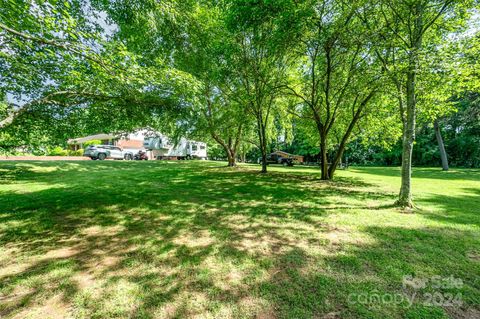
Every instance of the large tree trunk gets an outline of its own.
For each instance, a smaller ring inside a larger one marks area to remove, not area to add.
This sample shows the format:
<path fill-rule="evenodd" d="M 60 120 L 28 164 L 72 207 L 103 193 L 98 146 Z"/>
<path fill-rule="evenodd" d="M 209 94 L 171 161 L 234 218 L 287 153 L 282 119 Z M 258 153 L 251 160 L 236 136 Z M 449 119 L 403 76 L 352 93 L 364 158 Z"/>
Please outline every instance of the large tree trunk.
<path fill-rule="evenodd" d="M 232 139 L 230 136 L 228 139 L 227 149 L 226 149 L 228 161 L 228 166 L 231 167 L 236 166 L 236 157 L 237 145 L 235 144 L 233 144 Z"/>
<path fill-rule="evenodd" d="M 437 141 L 441 158 L 442 168 L 444 171 L 448 171 L 449 168 L 447 155 L 444 144 L 440 129 L 437 118 L 434 122 L 434 128 Z"/>
<path fill-rule="evenodd" d="M 230 140 L 228 144 L 222 139 L 212 131 L 212 136 L 215 141 L 220 145 L 221 145 L 224 150 L 227 157 L 228 164 L 226 164 L 230 167 L 236 166 L 236 162 L 237 144 L 232 145 L 231 141 Z"/>
<path fill-rule="evenodd" d="M 224 150 L 227 156 L 228 164 L 226 164 L 230 167 L 236 166 L 236 157 L 241 138 L 242 130 L 242 124 L 240 124 L 237 130 L 234 140 L 230 136 L 227 141 L 223 140 L 215 131 L 213 125 L 210 129 L 211 135 L 214 140 L 220 145 L 221 145 Z"/>
<path fill-rule="evenodd" d="M 330 179 L 328 166 L 327 147 L 327 138 L 325 134 L 320 134 L 320 155 L 321 175 L 321 179 L 324 180 L 328 180 Z"/>
<path fill-rule="evenodd" d="M 236 166 L 236 150 L 231 148 L 226 148 L 225 150 L 227 155 L 228 165 L 228 167 L 232 167 Z"/>
<path fill-rule="evenodd" d="M 236 155 L 234 154 L 228 153 L 228 165 L 229 167 L 233 167 L 236 166 Z"/>

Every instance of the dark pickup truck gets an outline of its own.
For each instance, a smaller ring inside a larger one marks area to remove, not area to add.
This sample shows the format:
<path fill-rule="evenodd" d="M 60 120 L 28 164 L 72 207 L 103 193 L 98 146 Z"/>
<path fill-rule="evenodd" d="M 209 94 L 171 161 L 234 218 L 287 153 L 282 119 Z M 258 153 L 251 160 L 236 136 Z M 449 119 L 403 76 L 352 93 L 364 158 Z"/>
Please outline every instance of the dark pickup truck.
<path fill-rule="evenodd" d="M 293 161 L 291 158 L 285 157 L 282 156 L 275 153 L 270 153 L 272 154 L 268 154 L 266 158 L 267 164 L 280 164 L 284 166 L 293 166 Z M 263 163 L 262 162 L 262 158 L 259 158 L 258 161 L 259 164 Z"/>

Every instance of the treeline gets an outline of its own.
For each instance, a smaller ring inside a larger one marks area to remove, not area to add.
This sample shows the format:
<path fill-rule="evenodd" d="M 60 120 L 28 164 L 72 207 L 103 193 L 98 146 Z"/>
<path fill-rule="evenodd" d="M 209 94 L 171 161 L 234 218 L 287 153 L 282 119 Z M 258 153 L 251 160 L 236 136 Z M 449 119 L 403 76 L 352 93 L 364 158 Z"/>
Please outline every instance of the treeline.
<path fill-rule="evenodd" d="M 437 124 L 443 138 L 449 165 L 453 167 L 480 168 L 480 95 L 476 93 L 468 93 L 460 97 L 454 98 L 455 110 L 437 120 Z M 348 145 L 343 159 L 351 165 L 372 166 L 401 166 L 402 154 L 402 144 L 401 140 L 387 147 L 364 145 L 360 139 L 355 139 Z M 417 130 L 417 134 L 413 152 L 412 165 L 418 166 L 441 167 L 441 160 L 438 142 L 435 132 L 434 123 L 422 123 Z M 289 144 L 273 144 L 271 149 L 281 149 L 295 154 L 304 155 L 307 162 L 318 162 L 319 158 L 318 147 L 305 145 L 305 140 L 301 138 L 296 138 Z"/>

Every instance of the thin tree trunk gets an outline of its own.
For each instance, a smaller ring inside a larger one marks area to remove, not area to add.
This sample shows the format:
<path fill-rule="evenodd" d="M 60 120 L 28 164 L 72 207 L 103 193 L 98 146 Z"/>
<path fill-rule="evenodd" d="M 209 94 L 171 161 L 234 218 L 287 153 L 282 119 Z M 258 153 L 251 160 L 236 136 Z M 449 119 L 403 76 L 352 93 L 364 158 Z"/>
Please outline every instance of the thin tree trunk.
<path fill-rule="evenodd" d="M 400 207 L 409 208 L 414 207 L 411 190 L 412 158 L 413 145 L 415 138 L 416 116 L 416 89 L 415 89 L 417 74 L 417 70 L 419 66 L 418 59 L 418 55 L 422 47 L 422 36 L 424 31 L 423 18 L 423 12 L 424 8 L 422 3 L 418 2 L 415 7 L 416 15 L 412 32 L 412 40 L 409 55 L 406 86 L 406 115 L 403 124 L 403 139 L 401 181 L 401 187 L 397 203 Z"/>
<path fill-rule="evenodd" d="M 327 146 L 326 135 L 321 133 L 320 138 L 320 154 L 321 174 L 321 179 L 324 180 L 328 180 L 330 179 L 329 174 L 328 163 L 327 150 Z"/>
<path fill-rule="evenodd" d="M 330 179 L 333 179 L 334 174 L 339 164 L 341 164 L 341 160 L 347 144 L 348 140 L 349 139 L 354 127 L 358 121 L 359 117 L 356 116 L 349 125 L 349 126 L 343 137 L 331 166 L 330 165 L 328 174 Z"/>
<path fill-rule="evenodd" d="M 346 147 L 348 141 L 355 126 L 360 119 L 363 111 L 368 102 L 373 98 L 376 93 L 376 90 L 372 90 L 368 96 L 364 99 L 358 107 L 344 135 L 343 136 L 338 148 L 336 155 L 329 169 L 329 179 L 333 179 L 334 174 L 339 164 L 341 164 L 342 157 Z"/>
<path fill-rule="evenodd" d="M 415 85 L 415 80 L 416 76 L 415 71 L 409 71 L 407 78 L 407 86 L 406 120 L 403 126 L 403 134 L 401 178 L 401 187 L 397 204 L 402 207 L 409 208 L 413 207 L 413 202 L 411 190 L 412 157 L 413 145 L 415 138 L 416 112 Z"/>
<path fill-rule="evenodd" d="M 261 173 L 267 173 L 267 169 L 266 154 L 262 154 L 262 166 Z"/>
<path fill-rule="evenodd" d="M 401 180 L 401 187 L 397 204 L 402 207 L 413 207 L 413 203 L 411 191 L 411 175 L 413 143 L 413 138 L 411 133 L 405 132 L 403 139 L 402 157 Z M 405 128 L 404 131 L 411 131 L 411 129 L 409 128 Z M 413 126 L 410 124 L 408 124 L 408 127 Z"/>
<path fill-rule="evenodd" d="M 445 172 L 449 170 L 448 159 L 440 129 L 437 118 L 434 122 L 434 128 L 437 141 L 441 158 L 442 168 Z"/>
<path fill-rule="evenodd" d="M 401 182 L 401 187 L 397 204 L 398 205 L 405 208 L 413 208 L 413 202 L 411 188 L 412 162 L 413 144 L 415 140 L 416 116 L 416 95 L 415 91 L 417 60 L 416 52 L 412 52 L 410 56 L 409 69 L 407 74 L 406 93 L 406 109 L 405 120 L 403 124 L 402 153 Z"/>
<path fill-rule="evenodd" d="M 266 151 L 267 149 L 265 133 L 266 135 L 266 129 L 261 118 L 257 118 L 258 130 L 258 131 L 260 146 L 262 160 L 261 161 L 262 166 L 261 173 L 267 173 L 267 156 Z"/>

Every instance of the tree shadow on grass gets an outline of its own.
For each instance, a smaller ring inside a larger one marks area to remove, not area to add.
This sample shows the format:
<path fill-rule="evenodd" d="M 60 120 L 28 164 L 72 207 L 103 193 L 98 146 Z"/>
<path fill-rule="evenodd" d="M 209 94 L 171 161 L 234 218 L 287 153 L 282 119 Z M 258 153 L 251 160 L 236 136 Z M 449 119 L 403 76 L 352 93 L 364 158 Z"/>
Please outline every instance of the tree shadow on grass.
<path fill-rule="evenodd" d="M 215 313 L 220 317 L 219 309 L 226 307 L 236 310 L 235 314 L 251 317 L 262 316 L 285 318 L 303 318 L 322 317 L 327 314 L 343 318 L 386 318 L 396 314 L 400 317 L 413 317 L 427 313 L 429 318 L 442 318 L 444 311 L 437 307 L 426 307 L 417 303 L 411 309 L 405 304 L 367 304 L 352 302 L 350 295 L 370 293 L 385 294 L 404 293 L 401 286 L 402 275 L 413 274 L 423 278 L 435 275 L 460 277 L 467 285 L 463 291 L 468 298 L 466 309 L 474 308 L 480 289 L 476 280 L 480 274 L 472 269 L 476 261 L 466 259 L 466 253 L 471 247 L 465 242 L 457 240 L 473 235 L 465 232 L 446 232 L 435 229 L 410 229 L 391 227 L 369 227 L 364 230 L 374 240 L 368 244 L 349 245 L 340 249 L 328 242 L 322 243 L 332 253 L 320 255 L 307 252 L 300 242 L 283 234 L 275 227 L 251 226 L 245 221 L 236 227 L 221 217 L 199 223 L 195 219 L 185 222 L 165 223 L 153 220 L 146 228 L 141 219 L 134 221 L 128 226 L 107 231 L 103 228 L 86 230 L 82 239 L 78 239 L 67 252 L 60 250 L 48 253 L 45 259 L 16 274 L 1 278 L 1 291 L 28 281 L 36 282 L 33 289 L 21 302 L 2 309 L 2 315 L 8 315 L 35 303 L 36 297 L 47 298 L 50 294 L 61 293 L 65 301 L 81 308 L 83 317 L 126 317 L 151 318 L 166 314 L 170 317 L 190 317 L 207 313 Z M 191 241 L 183 242 L 182 232 L 199 233 L 208 229 L 212 239 L 206 242 Z M 258 234 L 261 242 L 269 239 L 264 251 L 243 245 L 251 239 L 251 234 Z M 226 272 L 216 273 L 218 264 L 208 262 L 211 257 L 226 264 Z M 211 223 L 229 233 L 228 237 L 215 235 Z M 102 282 L 96 293 L 88 291 L 96 280 Z M 238 278 L 231 278 L 239 267 L 242 271 Z M 174 225 L 176 232 L 169 231 Z"/>
<path fill-rule="evenodd" d="M 34 191 L 4 191 L 0 193 L 1 219 L 0 242 L 14 262 L 4 259 L 5 267 L 0 276 L 0 316 L 17 315 L 43 302 L 53 294 L 59 294 L 77 317 L 190 317 L 208 314 L 218 317 L 269 317 L 308 318 L 338 312 L 341 317 L 366 317 L 390 312 L 347 303 L 347 292 L 362 292 L 368 282 L 372 286 L 380 279 L 382 290 L 391 291 L 389 277 L 393 276 L 396 284 L 404 271 L 417 271 L 423 267 L 435 267 L 428 260 L 440 247 L 446 255 L 454 250 L 461 252 L 466 242 L 450 247 L 452 238 L 465 238 L 466 233 L 442 234 L 444 241 L 439 241 L 440 234 L 433 230 L 405 230 L 389 227 L 367 228 L 363 231 L 371 237 L 373 244 L 351 243 L 349 230 L 335 229 L 323 220 L 332 212 L 348 212 L 352 209 L 379 209 L 391 198 L 369 184 L 347 178 L 325 183 L 309 177 L 277 173 L 263 175 L 245 171 L 220 170 L 216 165 L 151 163 L 90 162 L 76 166 L 68 163 L 45 164 L 51 171 L 42 171 L 43 165 L 32 166 L 10 181 L 17 186 L 36 182 L 50 187 Z M 425 255 L 425 259 L 403 253 L 404 249 Z M 424 240 L 423 244 L 414 245 L 410 237 Z M 449 262 L 444 271 L 455 269 Z M 365 207 L 366 199 L 373 203 Z"/>
<path fill-rule="evenodd" d="M 369 243 L 349 245 L 336 254 L 328 254 L 321 256 L 312 255 L 299 248 L 292 248 L 286 252 L 276 256 L 272 270 L 273 275 L 259 286 L 260 293 L 275 304 L 278 317 L 285 318 L 438 318 L 476 318 L 480 312 L 478 301 L 480 290 L 478 261 L 469 258 L 469 253 L 473 247 L 479 247 L 478 235 L 474 241 L 463 240 L 476 235 L 472 232 L 447 230 L 434 228 L 411 229 L 398 227 L 368 227 L 363 230 L 374 239 Z M 448 300 L 448 294 L 461 294 L 462 305 L 458 306 L 435 304 L 427 304 L 428 294 L 437 293 L 444 297 L 444 301 Z M 403 285 L 403 280 L 406 275 L 429 280 L 425 288 L 416 289 Z M 435 287 L 435 281 L 439 279 L 457 278 L 463 281 L 462 287 Z M 413 298 L 412 305 L 408 298 Z"/>
<path fill-rule="evenodd" d="M 251 217 L 284 217 L 308 221 L 313 217 L 318 217 L 340 207 L 345 210 L 363 208 L 357 203 L 342 202 L 341 198 L 347 196 L 359 202 L 366 200 L 379 201 L 389 197 L 378 190 L 368 190 L 362 189 L 372 185 L 352 179 L 344 178 L 337 181 L 324 183 L 314 178 L 277 173 L 273 173 L 266 176 L 249 171 L 232 173 L 231 171 L 220 170 L 213 164 L 208 174 L 198 168 L 196 163 L 190 167 L 178 167 L 178 165 L 155 165 L 141 166 L 136 163 L 132 163 L 101 162 L 91 170 L 89 165 L 66 163 L 57 164 L 60 168 L 46 173 L 32 170 L 25 171 L 15 180 L 16 184 L 23 181 L 30 182 L 52 184 L 52 187 L 32 192 L 28 191 L 29 185 L 25 186 L 26 190 L 21 192 L 14 191 L 0 193 L 0 222 L 13 224 L 3 230 L 0 236 L 0 242 L 20 242 L 24 245 L 30 241 L 37 252 L 40 247 L 48 248 L 47 241 L 56 246 L 59 241 L 75 234 L 77 230 L 93 225 L 108 226 L 127 223 L 132 217 L 142 218 L 146 215 L 165 214 L 179 220 L 191 217 L 196 210 L 213 210 L 218 214 L 239 214 Z M 82 168 L 88 167 L 89 171 L 85 173 Z M 48 167 L 58 167 L 49 163 Z M 119 172 L 117 166 L 124 167 Z"/>
<path fill-rule="evenodd" d="M 433 220 L 452 225 L 459 224 L 480 226 L 480 189 L 474 188 L 463 188 L 465 194 L 455 196 L 446 194 L 442 194 L 425 196 L 418 201 L 420 205 L 428 204 L 429 207 L 435 207 L 428 211 L 420 210 L 419 213 L 428 218 Z"/>
<path fill-rule="evenodd" d="M 459 180 L 480 181 L 480 169 L 471 169 L 453 168 L 448 171 L 442 171 L 441 168 L 417 167 L 412 167 L 412 177 L 415 179 L 430 179 L 453 180 Z M 396 177 L 401 177 L 400 167 L 355 167 L 353 166 L 349 169 L 354 172 L 358 172 L 364 174 L 377 175 L 381 176 Z"/>

